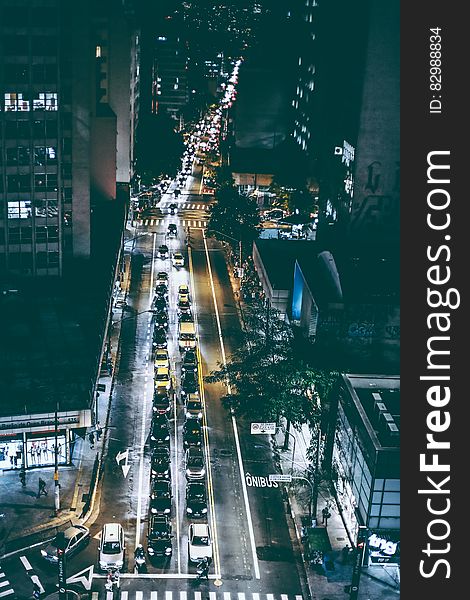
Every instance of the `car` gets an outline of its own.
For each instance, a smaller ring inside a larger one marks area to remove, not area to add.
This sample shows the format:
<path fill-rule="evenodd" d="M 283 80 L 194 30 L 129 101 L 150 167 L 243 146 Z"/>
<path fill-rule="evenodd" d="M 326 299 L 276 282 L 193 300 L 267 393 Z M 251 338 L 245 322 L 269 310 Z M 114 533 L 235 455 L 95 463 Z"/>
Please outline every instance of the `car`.
<path fill-rule="evenodd" d="M 166 284 L 164 283 L 158 283 L 155 288 L 155 295 L 158 297 L 162 297 L 167 298 L 168 293 L 168 289 Z"/>
<path fill-rule="evenodd" d="M 167 348 L 167 335 L 165 329 L 158 326 L 154 328 L 153 334 L 152 345 L 155 348 Z"/>
<path fill-rule="evenodd" d="M 177 303 L 177 307 L 178 311 L 180 314 L 185 312 L 188 313 L 191 311 L 191 306 L 188 300 L 183 300 L 179 299 Z"/>
<path fill-rule="evenodd" d="M 164 244 L 161 244 L 158 249 L 159 257 L 165 259 L 163 258 L 167 258 L 169 251 L 168 246 Z"/>
<path fill-rule="evenodd" d="M 127 307 L 127 303 L 126 300 L 122 299 L 116 299 L 114 305 L 115 308 L 118 309 L 124 309 Z"/>
<path fill-rule="evenodd" d="M 193 372 L 197 370 L 197 356 L 195 351 L 191 350 L 188 350 L 184 353 L 182 362 L 181 367 L 182 372 L 189 371 L 193 371 Z"/>
<path fill-rule="evenodd" d="M 158 414 L 170 416 L 173 408 L 173 404 L 170 397 L 166 392 L 166 390 L 155 390 L 153 395 L 153 399 L 152 410 L 154 414 Z"/>
<path fill-rule="evenodd" d="M 192 313 L 190 309 L 189 311 L 184 312 L 180 312 L 178 315 L 179 322 L 185 322 L 194 323 L 194 318 Z"/>
<path fill-rule="evenodd" d="M 186 451 L 184 461 L 186 478 L 189 480 L 199 480 L 205 478 L 205 467 L 204 456 L 202 448 L 198 447 L 189 447 Z"/>
<path fill-rule="evenodd" d="M 171 518 L 172 506 L 171 496 L 163 496 L 157 495 L 149 500 L 149 511 L 151 515 L 167 516 Z"/>
<path fill-rule="evenodd" d="M 90 540 L 90 532 L 88 528 L 82 525 L 75 525 L 64 530 L 65 546 L 65 557 L 68 559 L 77 552 L 86 546 Z M 58 536 L 56 536 L 46 547 L 40 551 L 41 555 L 45 560 L 54 565 L 58 563 L 58 556 L 57 552 L 58 546 Z"/>
<path fill-rule="evenodd" d="M 154 498 L 162 498 L 164 495 L 166 498 L 170 498 L 174 495 L 171 492 L 171 481 L 167 481 L 166 479 L 154 479 L 151 484 L 150 493 L 150 497 L 153 501 Z"/>
<path fill-rule="evenodd" d="M 197 419 L 201 420 L 203 416 L 203 406 L 199 395 L 192 393 L 190 393 L 185 396 L 185 416 L 187 420 L 192 419 Z"/>
<path fill-rule="evenodd" d="M 157 349 L 155 354 L 154 361 L 154 367 L 157 369 L 161 367 L 165 368 L 163 367 L 169 368 L 169 357 L 168 350 L 166 349 Z"/>
<path fill-rule="evenodd" d="M 155 321 L 155 325 L 158 327 L 166 330 L 168 327 L 168 315 L 166 311 L 161 311 L 163 312 L 156 312 L 154 317 Z"/>
<path fill-rule="evenodd" d="M 171 222 L 168 226 L 167 231 L 167 235 L 172 236 L 177 236 L 177 228 L 176 224 L 172 223 Z"/>
<path fill-rule="evenodd" d="M 204 558 L 212 559 L 212 542 L 210 528 L 207 523 L 190 523 L 188 531 L 188 555 L 190 562 L 197 563 Z"/>
<path fill-rule="evenodd" d="M 205 483 L 201 482 L 191 481 L 187 483 L 186 490 L 186 511 L 187 515 L 193 518 L 204 517 L 207 515 L 207 501 Z"/>
<path fill-rule="evenodd" d="M 199 387 L 197 375 L 195 371 L 186 370 L 181 377 L 181 395 L 183 398 L 189 394 L 197 394 Z"/>
<path fill-rule="evenodd" d="M 160 557 L 169 558 L 172 554 L 172 541 L 173 536 L 171 532 L 171 524 L 169 518 L 166 516 L 151 515 L 148 526 L 147 541 L 147 551 L 150 558 Z"/>
<path fill-rule="evenodd" d="M 168 368 L 163 368 L 161 367 L 156 370 L 154 377 L 155 390 L 164 390 L 169 391 L 172 385 L 170 372 Z"/>
<path fill-rule="evenodd" d="M 154 302 L 154 308 L 156 313 L 164 313 L 166 314 L 168 310 L 168 306 L 167 299 L 165 296 L 156 296 Z"/>
<path fill-rule="evenodd" d="M 178 208 L 177 204 L 173 203 L 172 202 L 169 206 L 169 210 L 171 215 L 175 214 L 175 211 L 176 213 Z"/>
<path fill-rule="evenodd" d="M 186 300 L 190 303 L 189 286 L 185 284 L 181 284 L 178 288 L 178 300 Z"/>
<path fill-rule="evenodd" d="M 169 449 L 165 446 L 161 446 L 155 448 L 152 453 L 151 458 L 151 467 L 150 471 L 151 475 L 151 479 L 156 479 L 171 480 L 170 455 Z"/>
<path fill-rule="evenodd" d="M 157 284 L 162 284 L 160 283 L 167 284 L 168 286 L 169 277 L 167 272 L 163 271 L 157 273 L 157 277 L 156 280 Z"/>
<path fill-rule="evenodd" d="M 193 446 L 202 447 L 202 426 L 199 420 L 195 419 L 191 419 L 186 421 L 183 427 L 183 448 L 186 449 Z"/>
<path fill-rule="evenodd" d="M 181 252 L 174 252 L 173 255 L 172 260 L 173 266 L 178 267 L 183 267 L 184 265 L 184 258 Z"/>
<path fill-rule="evenodd" d="M 170 432 L 168 420 L 166 414 L 154 413 L 153 415 L 150 434 L 150 441 L 151 447 L 161 446 L 162 445 L 169 446 L 170 442 Z"/>
<path fill-rule="evenodd" d="M 98 561 L 99 567 L 102 571 L 106 571 L 109 569 L 122 569 L 124 564 L 125 550 L 124 535 L 124 531 L 121 525 L 115 522 L 104 524 L 101 534 L 98 552 Z"/>

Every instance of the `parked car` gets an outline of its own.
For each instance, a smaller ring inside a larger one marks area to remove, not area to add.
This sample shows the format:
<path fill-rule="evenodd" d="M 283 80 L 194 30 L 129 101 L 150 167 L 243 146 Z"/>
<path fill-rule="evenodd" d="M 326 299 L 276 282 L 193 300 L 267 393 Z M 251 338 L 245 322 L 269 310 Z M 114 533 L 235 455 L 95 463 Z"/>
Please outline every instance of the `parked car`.
<path fill-rule="evenodd" d="M 109 569 L 122 569 L 124 564 L 125 552 L 124 531 L 121 525 L 115 522 L 104 524 L 101 534 L 98 551 L 98 561 L 99 567 L 102 571 L 106 571 Z"/>
<path fill-rule="evenodd" d="M 181 397 L 183 398 L 189 394 L 196 394 L 199 389 L 198 379 L 196 371 L 185 370 L 181 377 Z"/>
<path fill-rule="evenodd" d="M 155 390 L 153 398 L 153 404 L 152 409 L 154 414 L 164 414 L 169 417 L 172 412 L 173 404 L 171 399 L 169 395 L 166 391 Z"/>
<path fill-rule="evenodd" d="M 179 299 L 177 303 L 177 308 L 179 313 L 190 313 L 191 311 L 191 306 L 188 300 L 183 300 Z"/>
<path fill-rule="evenodd" d="M 65 546 L 65 557 L 68 559 L 88 544 L 90 540 L 90 533 L 88 528 L 82 525 L 75 525 L 64 530 Z M 46 547 L 40 551 L 41 555 L 45 560 L 54 565 L 58 563 L 57 547 L 58 545 L 58 536 L 56 536 Z"/>
<path fill-rule="evenodd" d="M 167 285 L 164 283 L 157 283 L 156 287 L 155 288 L 155 293 L 157 297 L 162 297 L 167 298 L 168 290 Z"/>
<path fill-rule="evenodd" d="M 151 515 L 167 516 L 171 518 L 172 504 L 171 497 L 163 496 L 155 496 L 154 498 L 150 498 L 149 505 L 149 511 Z"/>
<path fill-rule="evenodd" d="M 189 447 L 186 451 L 184 461 L 186 478 L 189 480 L 197 480 L 204 479 L 205 475 L 205 467 L 204 454 L 202 448 L 198 447 Z"/>
<path fill-rule="evenodd" d="M 167 480 L 156 479 L 151 482 L 150 498 L 153 499 L 157 497 L 166 497 L 171 498 L 172 496 L 171 486 L 171 482 Z"/>
<path fill-rule="evenodd" d="M 205 557 L 212 560 L 212 542 L 210 529 L 208 524 L 204 523 L 192 523 L 189 525 L 188 536 L 188 557 L 191 562 L 196 563 Z"/>
<path fill-rule="evenodd" d="M 192 350 L 188 350 L 184 353 L 181 368 L 182 372 L 189 371 L 193 371 L 193 372 L 197 370 L 197 359 L 196 352 Z"/>
<path fill-rule="evenodd" d="M 181 312 L 178 314 L 179 322 L 183 323 L 184 322 L 194 323 L 194 318 L 192 313 L 190 309 L 189 311 L 185 312 Z"/>
<path fill-rule="evenodd" d="M 202 447 L 202 425 L 199 420 L 195 419 L 191 419 L 186 421 L 183 427 L 183 445 L 184 449 L 193 446 Z"/>
<path fill-rule="evenodd" d="M 174 267 L 183 267 L 184 265 L 184 258 L 181 252 L 175 252 L 174 254 L 173 252 L 172 262 Z"/>
<path fill-rule="evenodd" d="M 152 447 L 160 446 L 162 445 L 169 446 L 170 442 L 170 432 L 168 420 L 166 414 L 154 413 L 152 420 L 150 435 L 150 443 Z"/>
<path fill-rule="evenodd" d="M 151 458 L 151 479 L 162 479 L 171 480 L 170 453 L 168 447 L 164 446 L 160 446 L 162 447 L 157 447 L 153 450 Z"/>
<path fill-rule="evenodd" d="M 154 363 L 154 367 L 157 369 L 161 367 L 164 368 L 169 368 L 169 357 L 168 350 L 166 349 L 157 349 L 155 354 Z"/>
<path fill-rule="evenodd" d="M 189 517 L 196 518 L 205 517 L 207 514 L 207 502 L 205 484 L 204 482 L 188 481 L 186 489 L 186 512 Z"/>
<path fill-rule="evenodd" d="M 173 536 L 171 532 L 171 524 L 167 516 L 162 516 L 152 515 L 149 520 L 147 538 L 147 551 L 150 557 L 151 558 L 160 557 L 169 558 L 172 554 L 172 541 Z"/>
<path fill-rule="evenodd" d="M 163 313 L 167 314 L 168 308 L 167 298 L 163 296 L 156 296 L 154 300 L 154 305 L 155 311 L 158 315 L 158 313 Z"/>

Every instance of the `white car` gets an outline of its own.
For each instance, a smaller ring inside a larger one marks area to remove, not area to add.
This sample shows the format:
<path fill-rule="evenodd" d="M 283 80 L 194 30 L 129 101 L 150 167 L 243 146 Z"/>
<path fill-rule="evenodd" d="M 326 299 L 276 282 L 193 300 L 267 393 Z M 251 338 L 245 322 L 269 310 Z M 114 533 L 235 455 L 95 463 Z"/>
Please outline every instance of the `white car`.
<path fill-rule="evenodd" d="M 171 377 L 169 369 L 160 367 L 156 370 L 154 379 L 155 383 L 155 390 L 169 390 L 171 387 Z"/>
<path fill-rule="evenodd" d="M 157 349 L 156 353 L 155 354 L 155 359 L 154 363 L 155 369 L 164 368 L 169 369 L 169 359 L 168 350 L 166 349 Z"/>
<path fill-rule="evenodd" d="M 209 525 L 205 523 L 191 523 L 189 527 L 188 538 L 188 554 L 190 562 L 196 563 L 205 557 L 212 559 L 212 540 Z"/>
<path fill-rule="evenodd" d="M 184 258 L 181 252 L 175 252 L 172 257 L 172 260 L 173 266 L 178 267 L 183 267 L 184 265 Z"/>

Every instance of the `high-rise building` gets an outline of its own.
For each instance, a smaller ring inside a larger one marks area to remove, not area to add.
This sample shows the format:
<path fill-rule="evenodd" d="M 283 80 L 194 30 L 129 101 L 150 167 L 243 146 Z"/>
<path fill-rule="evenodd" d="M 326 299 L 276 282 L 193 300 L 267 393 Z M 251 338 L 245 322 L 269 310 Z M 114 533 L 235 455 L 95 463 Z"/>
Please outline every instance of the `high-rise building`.
<path fill-rule="evenodd" d="M 348 237 L 392 239 L 398 234 L 399 170 L 399 5 L 396 0 L 379 7 L 367 0 L 351 3 L 341 0 L 319 3 L 315 0 L 309 0 L 296 12 L 299 34 L 298 79 L 295 97 L 292 103 L 294 111 L 293 137 L 308 156 L 312 178 L 316 180 L 319 188 L 320 217 L 317 237 L 338 238 Z"/>
<path fill-rule="evenodd" d="M 92 208 L 98 201 L 116 199 L 116 182 L 128 184 L 131 176 L 131 159 L 132 121 L 129 117 L 130 106 L 136 107 L 135 96 L 138 67 L 131 71 L 131 49 L 135 46 L 136 34 L 130 23 L 128 4 L 103 0 L 77 4 L 67 0 L 0 0 L 0 239 L 0 272 L 11 272 L 23 275 L 61 275 L 73 259 L 89 259 L 91 254 Z M 135 97 L 131 103 L 131 89 Z"/>

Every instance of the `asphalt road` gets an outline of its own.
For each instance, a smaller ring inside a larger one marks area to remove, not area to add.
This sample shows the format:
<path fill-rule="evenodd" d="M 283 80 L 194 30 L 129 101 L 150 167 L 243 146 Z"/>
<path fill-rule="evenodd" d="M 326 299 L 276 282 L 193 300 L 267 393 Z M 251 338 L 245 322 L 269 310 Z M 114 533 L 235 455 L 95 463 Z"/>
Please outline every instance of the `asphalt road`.
<path fill-rule="evenodd" d="M 120 593 L 123 600 L 158 599 L 152 594 L 165 592 L 167 600 L 202 600 L 201 594 L 209 600 L 287 600 L 302 594 L 280 489 L 261 484 L 273 469 L 268 435 L 251 435 L 246 426 L 237 422 L 222 406 L 219 399 L 223 392 L 221 384 L 204 385 L 204 441 L 207 471 L 206 479 L 209 507 L 207 519 L 213 535 L 213 559 L 209 581 L 196 582 L 195 567 L 188 563 L 187 540 L 189 521 L 186 516 L 182 440 L 183 412 L 179 397 L 179 387 L 181 356 L 177 344 L 177 323 L 176 302 L 178 285 L 185 282 L 190 286 L 200 349 L 202 375 L 206 375 L 230 354 L 233 343 L 233 331 L 239 327 L 238 313 L 229 280 L 223 252 L 218 242 L 205 239 L 202 222 L 207 221 L 207 210 L 201 197 L 196 195 L 180 197 L 178 215 L 171 216 L 168 211 L 169 197 L 167 193 L 157 207 L 136 222 L 134 239 L 125 246 L 131 254 L 132 272 L 128 300 L 130 309 L 124 313 L 103 476 L 98 492 L 99 512 L 90 527 L 91 540 L 88 546 L 67 563 L 67 577 L 94 565 L 92 590 L 94 600 L 105 597 L 104 576 L 97 572 L 97 552 L 99 536 L 105 522 L 120 522 L 126 532 L 126 560 L 121 579 Z M 150 452 L 149 437 L 153 388 L 153 364 L 151 344 L 153 314 L 149 310 L 153 297 L 156 273 L 162 270 L 169 272 L 169 349 L 174 381 L 174 417 L 171 422 L 172 506 L 173 553 L 170 559 L 152 564 L 147 560 L 147 574 L 134 574 L 133 552 L 137 543 L 147 544 Z M 29 597 L 32 571 L 36 574 L 45 592 L 53 591 L 57 580 L 54 570 L 46 567 L 36 547 L 3 562 L 2 567 L 19 597 Z M 171 252 L 181 250 L 185 257 L 185 268 L 173 268 L 170 259 L 157 258 L 156 248 L 166 242 Z M 115 456 L 127 451 L 129 470 L 126 477 Z M 167 239 L 166 232 L 170 221 L 178 225 L 178 238 Z M 194 177 L 189 191 L 198 193 L 199 181 Z M 186 229 L 190 226 L 191 246 L 186 247 Z"/>

